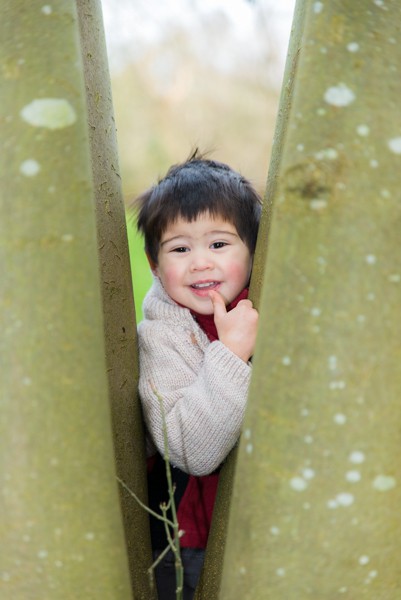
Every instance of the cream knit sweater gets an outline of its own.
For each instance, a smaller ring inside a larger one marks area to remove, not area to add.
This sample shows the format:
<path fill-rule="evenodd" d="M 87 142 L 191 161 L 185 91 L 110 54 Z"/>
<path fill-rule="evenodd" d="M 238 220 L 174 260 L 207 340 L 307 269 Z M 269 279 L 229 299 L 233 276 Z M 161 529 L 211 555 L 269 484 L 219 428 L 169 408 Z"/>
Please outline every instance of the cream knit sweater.
<path fill-rule="evenodd" d="M 189 310 L 176 304 L 166 293 L 159 280 L 155 277 L 153 285 L 143 302 L 144 320 L 138 325 L 140 372 L 139 390 L 146 424 L 151 438 L 160 453 L 164 455 L 163 423 L 160 403 L 154 391 L 162 398 L 166 419 L 170 462 L 189 474 L 199 476 L 210 474 L 221 464 L 238 439 L 244 414 L 252 365 L 244 362 L 219 341 L 210 342 L 192 316 Z"/>

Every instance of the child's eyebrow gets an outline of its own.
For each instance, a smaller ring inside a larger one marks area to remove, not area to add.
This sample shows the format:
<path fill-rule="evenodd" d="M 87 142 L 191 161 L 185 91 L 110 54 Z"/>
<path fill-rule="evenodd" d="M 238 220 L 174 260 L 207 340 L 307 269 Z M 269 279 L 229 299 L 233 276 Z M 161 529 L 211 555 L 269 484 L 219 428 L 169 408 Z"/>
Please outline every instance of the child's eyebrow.
<path fill-rule="evenodd" d="M 234 237 L 239 237 L 237 233 L 232 231 L 224 230 L 211 230 L 213 231 L 208 231 L 205 235 L 205 237 L 211 236 L 222 235 L 228 235 Z M 191 237 L 185 234 L 179 234 L 172 237 L 162 241 L 159 246 L 162 246 L 168 243 L 172 242 L 176 240 L 186 240 Z"/>
<path fill-rule="evenodd" d="M 214 230 L 210 232 L 208 232 L 208 235 L 230 235 L 236 237 L 238 237 L 238 235 L 236 232 L 225 230 Z"/>
<path fill-rule="evenodd" d="M 175 240 L 182 239 L 186 238 L 188 236 L 182 235 L 177 235 L 172 237 L 165 240 L 160 243 L 160 246 L 162 246 L 166 244 Z"/>

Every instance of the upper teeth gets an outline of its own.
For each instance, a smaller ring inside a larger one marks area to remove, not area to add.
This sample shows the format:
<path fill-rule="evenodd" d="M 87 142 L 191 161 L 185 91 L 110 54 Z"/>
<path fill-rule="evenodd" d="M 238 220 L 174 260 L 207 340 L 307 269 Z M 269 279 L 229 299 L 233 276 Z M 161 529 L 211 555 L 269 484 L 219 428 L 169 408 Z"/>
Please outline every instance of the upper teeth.
<path fill-rule="evenodd" d="M 217 283 L 215 282 L 207 282 L 203 283 L 193 284 L 192 287 L 199 288 L 204 288 L 213 286 Z"/>

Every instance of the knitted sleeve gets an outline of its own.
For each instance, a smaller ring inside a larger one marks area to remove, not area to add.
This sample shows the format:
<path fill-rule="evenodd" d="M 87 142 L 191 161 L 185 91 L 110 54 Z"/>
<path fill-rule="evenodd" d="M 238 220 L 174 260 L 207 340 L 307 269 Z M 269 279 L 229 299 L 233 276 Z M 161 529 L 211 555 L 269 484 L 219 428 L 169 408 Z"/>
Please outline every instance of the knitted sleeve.
<path fill-rule="evenodd" d="M 201 331 L 199 336 L 184 326 L 178 331 L 160 322 L 141 323 L 139 330 L 140 368 L 139 389 L 147 428 L 160 453 L 164 455 L 163 419 L 159 396 L 161 400 L 165 414 L 170 462 L 185 472 L 198 476 L 206 475 L 214 471 L 223 461 L 238 439 L 244 414 L 251 371 L 250 365 L 244 362 L 219 341 L 209 343 Z"/>

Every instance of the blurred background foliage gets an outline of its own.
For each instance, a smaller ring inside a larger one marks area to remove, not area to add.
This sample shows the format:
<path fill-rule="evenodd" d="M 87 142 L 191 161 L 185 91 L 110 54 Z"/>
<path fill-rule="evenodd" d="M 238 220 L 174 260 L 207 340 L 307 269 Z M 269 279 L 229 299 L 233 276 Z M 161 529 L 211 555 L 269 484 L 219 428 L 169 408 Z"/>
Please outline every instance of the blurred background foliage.
<path fill-rule="evenodd" d="M 162 3 L 152 0 L 102 0 L 109 57 L 123 191 L 128 208 L 130 200 L 163 176 L 170 165 L 184 160 L 196 146 L 211 157 L 228 163 L 249 178 L 262 195 L 265 187 L 285 57 L 295 0 L 283 0 L 279 3 L 269 0 L 166 0 Z M 142 247 L 142 240 L 136 235 L 134 220 L 127 209 L 128 231 L 136 309 L 138 322 L 142 317 L 141 306 L 143 298 L 151 282 L 151 274 Z"/>

